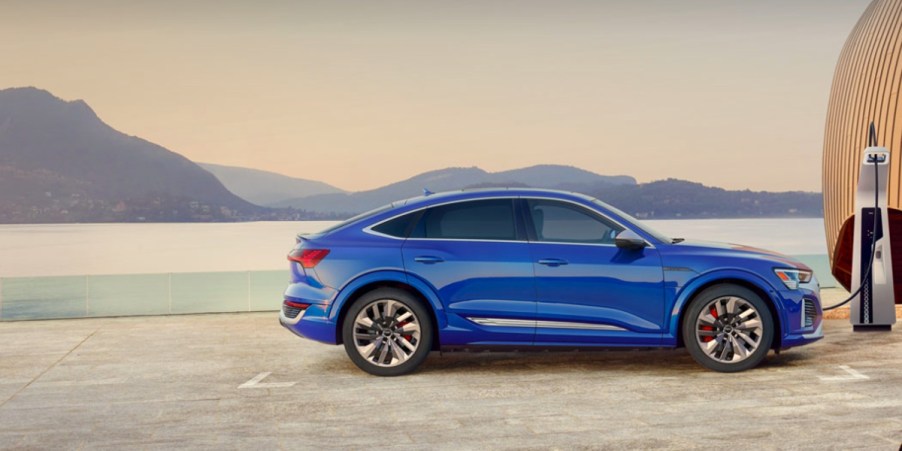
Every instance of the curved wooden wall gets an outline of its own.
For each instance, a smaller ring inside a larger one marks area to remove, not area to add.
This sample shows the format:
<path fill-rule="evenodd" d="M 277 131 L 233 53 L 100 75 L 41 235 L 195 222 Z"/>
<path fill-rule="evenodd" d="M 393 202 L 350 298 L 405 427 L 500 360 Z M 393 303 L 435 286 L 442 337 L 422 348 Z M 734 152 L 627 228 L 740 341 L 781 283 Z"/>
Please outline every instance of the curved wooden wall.
<path fill-rule="evenodd" d="M 860 164 L 867 142 L 869 122 L 874 121 L 879 136 L 878 144 L 888 148 L 891 153 L 888 203 L 891 208 L 902 210 L 902 185 L 899 180 L 902 167 L 902 77 L 902 0 L 874 0 L 868 7 L 852 31 L 843 48 L 835 71 L 830 97 L 825 130 L 822 179 L 824 199 L 825 223 L 828 250 L 834 275 L 847 289 L 850 280 L 852 236 L 850 219 L 854 213 L 854 200 Z M 902 235 L 894 234 L 894 268 L 902 268 L 902 250 L 896 251 L 896 246 L 902 246 Z M 899 224 L 891 224 L 891 231 L 902 228 L 902 215 L 891 213 L 891 217 L 899 218 Z M 897 286 L 897 300 L 902 300 L 899 295 L 901 286 Z"/>

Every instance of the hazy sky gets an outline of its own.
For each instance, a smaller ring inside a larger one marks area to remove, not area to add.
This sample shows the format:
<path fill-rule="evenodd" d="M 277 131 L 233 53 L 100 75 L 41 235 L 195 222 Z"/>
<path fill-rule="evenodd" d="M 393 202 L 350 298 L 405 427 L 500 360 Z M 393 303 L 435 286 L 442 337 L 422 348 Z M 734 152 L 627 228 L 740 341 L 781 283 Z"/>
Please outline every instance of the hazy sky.
<path fill-rule="evenodd" d="M 546 163 L 574 165 L 604 174 L 629 174 L 644 182 L 673 176 L 728 188 L 820 190 L 820 166 L 827 97 L 840 48 L 869 0 L 836 0 L 404 1 L 18 1 L 0 0 L 0 87 L 37 86 L 68 100 L 85 99 L 112 127 L 163 145 L 196 161 L 253 167 L 326 182 L 351 190 L 372 188 L 429 170 L 452 166 L 477 166 L 493 171 Z"/>

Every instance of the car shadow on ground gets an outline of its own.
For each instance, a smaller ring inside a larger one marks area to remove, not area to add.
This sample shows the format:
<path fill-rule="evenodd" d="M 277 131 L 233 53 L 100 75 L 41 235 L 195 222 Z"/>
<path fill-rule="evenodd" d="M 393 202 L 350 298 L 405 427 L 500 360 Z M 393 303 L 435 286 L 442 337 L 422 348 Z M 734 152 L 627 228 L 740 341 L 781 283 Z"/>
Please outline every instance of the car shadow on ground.
<path fill-rule="evenodd" d="M 476 351 L 433 352 L 415 373 L 420 374 L 480 374 L 502 373 L 507 374 L 528 373 L 561 374 L 579 372 L 615 373 L 624 372 L 655 373 L 664 376 L 676 376 L 711 372 L 695 362 L 685 349 L 616 349 L 564 351 Z M 777 354 L 772 351 L 758 368 L 787 369 L 807 363 L 814 357 L 810 353 L 793 351 Z M 361 374 L 360 370 L 348 359 L 343 349 L 336 349 L 334 354 L 321 363 L 329 368 L 330 372 L 348 375 Z"/>
<path fill-rule="evenodd" d="M 640 371 L 669 371 L 681 373 L 695 371 L 697 366 L 690 356 L 682 350 L 628 350 L 607 349 L 603 350 L 551 351 L 488 352 L 484 351 L 432 353 L 420 371 L 424 373 L 440 372 L 445 373 L 456 373 L 460 372 L 475 373 L 483 372 L 526 373 L 534 373 L 539 372 L 553 374 L 590 371 L 599 372 Z"/>

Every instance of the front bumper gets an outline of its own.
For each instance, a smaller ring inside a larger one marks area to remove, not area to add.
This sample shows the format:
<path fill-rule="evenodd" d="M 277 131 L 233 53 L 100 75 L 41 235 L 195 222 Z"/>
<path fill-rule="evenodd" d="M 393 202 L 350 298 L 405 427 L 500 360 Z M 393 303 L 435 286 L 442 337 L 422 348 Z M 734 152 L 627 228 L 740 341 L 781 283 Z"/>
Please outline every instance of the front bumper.
<path fill-rule="evenodd" d="M 823 312 L 820 300 L 820 286 L 815 277 L 809 283 L 801 284 L 797 290 L 783 290 L 779 291 L 784 313 L 782 329 L 784 332 L 781 338 L 781 348 L 785 349 L 797 346 L 805 345 L 823 338 Z"/>

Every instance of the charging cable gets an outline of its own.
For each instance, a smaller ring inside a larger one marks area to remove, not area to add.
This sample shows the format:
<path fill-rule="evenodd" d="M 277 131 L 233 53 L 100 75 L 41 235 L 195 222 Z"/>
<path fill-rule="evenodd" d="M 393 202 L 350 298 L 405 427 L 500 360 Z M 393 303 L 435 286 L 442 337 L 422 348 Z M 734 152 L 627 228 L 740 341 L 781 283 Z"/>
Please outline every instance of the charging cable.
<path fill-rule="evenodd" d="M 875 176 L 875 186 L 874 221 L 872 235 L 872 243 L 869 263 L 866 270 L 860 280 L 867 280 L 873 267 L 875 257 L 877 237 L 876 236 L 879 222 L 878 219 L 882 219 L 879 215 L 879 192 L 877 188 L 878 184 L 878 166 L 879 162 L 878 158 L 874 155 L 873 160 Z M 837 304 L 827 307 L 823 307 L 822 310 L 826 311 L 835 309 L 851 302 L 860 292 L 865 284 L 860 282 L 859 287 L 845 300 Z M 873 122 L 870 123 L 870 132 L 869 141 L 871 146 L 877 146 L 877 137 L 875 127 Z"/>

